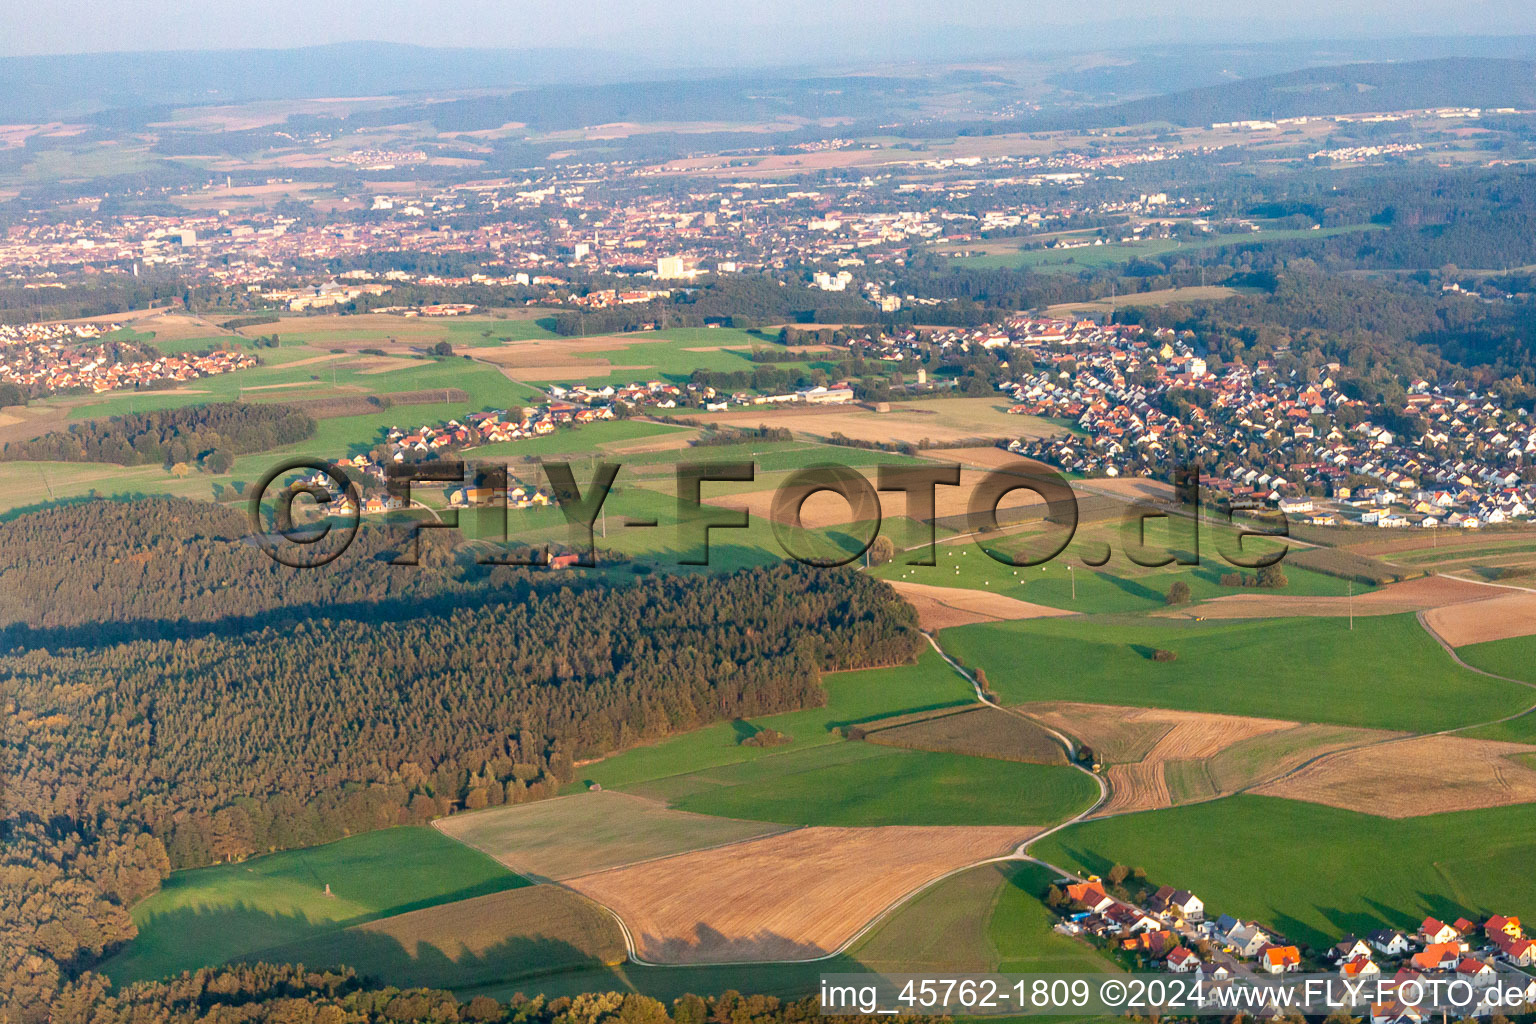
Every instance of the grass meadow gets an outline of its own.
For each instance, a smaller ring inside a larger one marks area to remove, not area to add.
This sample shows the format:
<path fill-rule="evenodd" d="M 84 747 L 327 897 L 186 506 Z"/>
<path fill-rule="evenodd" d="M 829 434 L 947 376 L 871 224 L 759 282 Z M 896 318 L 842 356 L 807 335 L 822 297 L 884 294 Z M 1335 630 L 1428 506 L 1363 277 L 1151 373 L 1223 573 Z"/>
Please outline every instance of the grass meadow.
<path fill-rule="evenodd" d="M 944 647 L 970 667 L 982 667 L 1005 703 L 1069 700 L 1211 712 L 1423 732 L 1488 721 L 1528 708 L 1532 698 L 1528 687 L 1483 676 L 1456 665 L 1410 615 L 1356 618 L 1352 631 L 1340 617 L 1213 621 L 1059 618 L 957 627 L 943 631 Z M 1157 649 L 1172 651 L 1176 658 L 1162 663 L 1152 658 Z"/>
<path fill-rule="evenodd" d="M 1059 866 L 1103 873 L 1116 862 L 1145 868 L 1151 881 L 1191 889 L 1204 899 L 1208 912 L 1257 919 L 1294 940 L 1319 948 L 1349 933 L 1365 935 L 1382 926 L 1411 929 L 1427 915 L 1453 920 L 1463 915 L 1477 919 L 1493 912 L 1519 916 L 1536 914 L 1536 877 L 1527 869 L 1536 853 L 1536 806 L 1528 805 L 1399 819 L 1389 819 L 1280 798 L 1243 795 L 1178 808 L 1118 816 L 1073 826 L 1032 846 L 1030 853 Z"/>
<path fill-rule="evenodd" d="M 665 800 L 675 808 L 691 812 L 796 825 L 845 826 L 920 825 L 1050 825 L 1091 806 L 1099 793 L 1093 782 L 1076 769 L 889 747 L 849 741 L 669 778 L 633 788 L 632 792 Z"/>
<path fill-rule="evenodd" d="M 967 704 L 975 700 L 970 686 L 931 650 L 926 648 L 915 665 L 834 673 L 823 677 L 828 697 L 826 706 L 739 722 L 718 723 L 650 745 L 635 748 L 579 769 L 577 789 L 595 782 L 609 789 L 628 789 L 644 783 L 736 764 L 772 759 L 812 748 L 845 743 L 833 729 L 905 713 Z M 773 747 L 747 746 L 740 741 L 766 727 L 790 735 L 791 743 Z"/>
<path fill-rule="evenodd" d="M 241 862 L 173 873 L 158 892 L 132 909 L 139 936 L 101 967 L 117 984 L 163 976 L 204 965 L 245 959 L 267 948 L 305 940 L 366 921 L 524 886 L 529 883 L 488 857 L 423 825 L 371 832 L 321 846 L 282 852 Z"/>

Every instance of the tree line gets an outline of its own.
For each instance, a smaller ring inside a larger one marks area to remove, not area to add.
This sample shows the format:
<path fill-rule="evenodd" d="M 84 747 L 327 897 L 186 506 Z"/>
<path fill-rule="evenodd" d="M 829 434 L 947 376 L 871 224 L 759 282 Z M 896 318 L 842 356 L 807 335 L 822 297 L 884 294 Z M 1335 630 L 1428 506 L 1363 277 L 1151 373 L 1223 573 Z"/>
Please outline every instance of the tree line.
<path fill-rule="evenodd" d="M 108 463 L 126 466 L 152 464 L 170 465 L 200 463 L 211 472 L 227 473 L 236 455 L 269 450 L 313 437 L 317 423 L 303 411 L 281 404 L 225 402 L 114 416 L 73 424 L 66 430 L 51 432 L 31 440 L 8 442 L 0 448 L 0 460 Z"/>
<path fill-rule="evenodd" d="M 318 970 L 262 963 L 201 969 L 167 981 L 136 984 L 113 992 L 99 975 L 88 975 L 71 984 L 53 1005 L 54 1024 L 138 1024 L 149 1019 L 163 1024 L 816 1024 L 823 1019 L 817 999 L 782 1000 L 772 995 L 744 995 L 732 989 L 710 997 L 686 994 L 668 1003 L 634 992 L 595 992 L 549 999 L 516 994 L 504 1002 L 483 994 L 462 1001 L 450 991 L 426 988 L 402 989 L 374 984 L 347 969 Z M 839 1018 L 849 1024 L 874 1024 L 884 1018 L 854 1015 Z M 908 1017 L 915 1024 L 947 1024 L 949 1017 Z"/>

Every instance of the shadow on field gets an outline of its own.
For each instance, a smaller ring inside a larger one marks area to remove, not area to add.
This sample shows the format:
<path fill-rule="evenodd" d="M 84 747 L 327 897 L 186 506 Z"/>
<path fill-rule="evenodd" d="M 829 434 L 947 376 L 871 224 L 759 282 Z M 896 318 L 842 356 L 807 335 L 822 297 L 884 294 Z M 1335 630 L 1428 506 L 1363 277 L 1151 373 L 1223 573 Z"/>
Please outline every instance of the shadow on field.
<path fill-rule="evenodd" d="M 621 963 L 627 953 L 622 934 L 610 914 L 588 901 L 554 885 L 509 889 L 395 915 L 354 922 L 315 921 L 303 914 L 258 909 L 248 905 L 181 908 L 144 923 L 141 937 L 106 964 L 102 970 L 118 984 L 167 976 L 181 971 L 226 963 L 298 963 L 317 969 L 346 966 L 383 984 L 407 987 L 474 988 L 560 970 Z"/>

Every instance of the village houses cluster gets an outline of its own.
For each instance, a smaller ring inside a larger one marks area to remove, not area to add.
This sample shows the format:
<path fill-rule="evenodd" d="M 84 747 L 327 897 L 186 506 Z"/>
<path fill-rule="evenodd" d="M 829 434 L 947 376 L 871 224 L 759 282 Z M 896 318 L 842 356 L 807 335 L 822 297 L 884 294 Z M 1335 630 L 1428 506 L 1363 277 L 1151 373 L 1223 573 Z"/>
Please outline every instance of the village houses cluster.
<path fill-rule="evenodd" d="M 901 362 L 932 348 L 968 352 L 980 347 L 1032 368 L 1011 375 L 1004 388 L 1018 414 L 1069 421 L 1078 429 L 1072 434 L 1015 440 L 1009 449 L 1076 473 L 1094 476 L 1144 475 L 1168 477 L 1179 464 L 1196 460 L 1206 467 L 1201 485 L 1240 501 L 1266 502 L 1322 525 L 1353 523 L 1381 527 L 1474 528 L 1530 518 L 1536 511 L 1536 485 L 1526 477 L 1536 455 L 1536 424 L 1525 410 L 1505 408 L 1498 397 L 1458 385 L 1412 381 L 1398 419 L 1425 427 L 1400 435 L 1379 421 L 1380 410 L 1344 391 L 1331 363 L 1307 380 L 1280 375 L 1270 359 L 1213 373 L 1187 337 L 1168 329 L 1020 316 L 999 325 L 853 340 L 851 347 L 867 356 Z"/>
<path fill-rule="evenodd" d="M 1218 982 L 1241 975 L 1277 975 L 1304 971 L 1331 971 L 1346 979 L 1382 977 L 1391 970 L 1393 983 L 1426 978 L 1458 978 L 1476 987 L 1519 985 L 1536 1004 L 1536 980 L 1521 969 L 1536 965 L 1536 942 L 1524 936 L 1519 919 L 1494 913 L 1480 924 L 1463 916 L 1450 923 L 1428 916 L 1412 935 L 1387 927 L 1362 939 L 1350 934 L 1324 952 L 1307 951 L 1257 923 L 1225 915 L 1209 916 L 1202 900 L 1191 892 L 1163 885 L 1145 897 L 1141 906 L 1110 896 L 1097 875 L 1084 881 L 1060 880 L 1066 901 L 1057 930 L 1068 935 L 1088 937 L 1130 953 L 1142 954 L 1168 971 Z M 1414 1007 L 1390 1000 L 1370 1006 L 1370 1024 L 1424 1024 L 1424 1016 Z M 1490 1005 L 1474 1016 L 1490 1016 L 1495 1010 Z"/>
<path fill-rule="evenodd" d="M 0 381 L 16 384 L 32 395 L 79 390 L 95 392 L 187 381 L 256 366 L 258 361 L 251 355 L 226 350 L 137 358 L 118 353 L 100 339 L 113 330 L 110 324 L 28 324 L 0 325 Z"/>

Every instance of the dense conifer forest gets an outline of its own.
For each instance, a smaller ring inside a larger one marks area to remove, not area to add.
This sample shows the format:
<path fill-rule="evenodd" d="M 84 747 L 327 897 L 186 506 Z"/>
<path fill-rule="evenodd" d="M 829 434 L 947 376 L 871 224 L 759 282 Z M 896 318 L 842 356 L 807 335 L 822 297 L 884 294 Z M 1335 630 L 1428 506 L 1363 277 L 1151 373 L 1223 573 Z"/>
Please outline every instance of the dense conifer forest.
<path fill-rule="evenodd" d="M 100 502 L 25 516 L 15 521 L 0 572 L 10 629 L 0 661 L 6 731 L 5 847 L 0 880 L 0 999 L 19 1020 L 60 1017 L 59 991 L 135 933 L 126 910 L 174 870 L 471 809 L 550 796 L 573 778 L 573 761 L 725 718 L 769 714 L 823 703 L 822 671 L 910 661 L 920 642 L 913 613 L 886 584 L 856 573 L 788 565 L 721 576 L 648 576 L 589 584 L 578 574 L 506 569 L 478 574 L 449 559 L 434 569 L 393 566 L 350 552 L 337 571 L 284 569 L 238 539 L 244 525 L 237 513 L 182 501 Z M 120 631 L 100 629 L 102 620 L 121 617 Z"/>
<path fill-rule="evenodd" d="M 284 405 L 227 402 L 116 416 L 71 425 L 67 430 L 50 432 L 34 439 L 7 443 L 0 450 L 0 460 L 114 463 L 120 465 L 164 464 L 203 462 L 213 472 L 227 472 L 233 456 L 269 450 L 313 437 L 316 422 L 303 411 Z"/>

